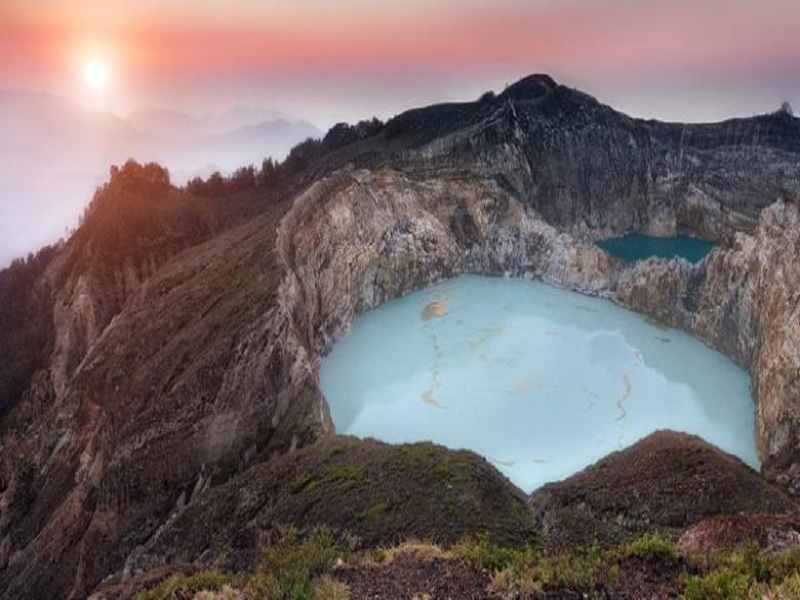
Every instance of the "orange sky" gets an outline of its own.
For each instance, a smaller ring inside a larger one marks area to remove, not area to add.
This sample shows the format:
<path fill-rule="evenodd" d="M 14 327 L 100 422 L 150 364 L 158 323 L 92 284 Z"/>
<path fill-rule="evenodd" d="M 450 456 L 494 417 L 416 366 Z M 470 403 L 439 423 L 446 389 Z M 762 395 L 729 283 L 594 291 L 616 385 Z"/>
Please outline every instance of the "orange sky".
<path fill-rule="evenodd" d="M 360 0 L 320 1 L 296 0 L 290 9 L 284 1 L 146 0 L 128 4 L 92 0 L 6 0 L 0 8 L 0 71 L 2 87 L 47 90 L 80 97 L 79 71 L 89 56 L 100 55 L 110 63 L 113 85 L 107 107 L 123 111 L 154 103 L 182 103 L 191 97 L 271 103 L 263 94 L 265 82 L 298 90 L 326 91 L 319 78 L 338 79 L 366 94 L 374 93 L 383 98 L 387 90 L 369 90 L 370 81 L 384 88 L 396 73 L 402 86 L 421 80 L 419 93 L 409 91 L 412 97 L 428 94 L 447 96 L 447 90 L 436 91 L 436 80 L 471 93 L 530 72 L 547 71 L 574 85 L 602 90 L 624 85 L 644 93 L 652 82 L 678 81 L 683 84 L 719 82 L 776 87 L 775 93 L 794 92 L 800 64 L 800 3 L 796 0 L 674 0 L 668 3 L 651 0 L 406 0 L 402 3 Z M 286 104 L 293 95 L 277 89 L 275 99 Z"/>

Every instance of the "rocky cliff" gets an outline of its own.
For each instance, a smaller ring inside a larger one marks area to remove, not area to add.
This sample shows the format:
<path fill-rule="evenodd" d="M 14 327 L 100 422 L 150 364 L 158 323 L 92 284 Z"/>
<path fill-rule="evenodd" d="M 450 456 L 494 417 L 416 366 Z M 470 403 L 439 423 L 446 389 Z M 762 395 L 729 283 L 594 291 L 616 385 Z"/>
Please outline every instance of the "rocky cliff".
<path fill-rule="evenodd" d="M 49 261 L 22 299 L 45 323 L 37 355 L 24 362 L 24 386 L 3 388 L 0 513 L 0 589 L 9 597 L 82 597 L 113 572 L 170 561 L 162 543 L 188 507 L 203 506 L 203 514 L 218 514 L 212 503 L 232 501 L 222 486 L 233 476 L 263 463 L 263 477 L 276 476 L 272 460 L 333 432 L 317 377 L 318 360 L 345 332 L 359 312 L 436 280 L 460 273 L 533 277 L 581 292 L 603 296 L 692 332 L 751 370 L 757 407 L 757 442 L 768 472 L 792 489 L 800 478 L 796 418 L 800 361 L 798 321 L 798 209 L 791 201 L 800 191 L 800 121 L 781 114 L 705 126 L 672 125 L 631 119 L 543 76 L 534 76 L 476 103 L 432 107 L 402 114 L 368 136 L 331 147 L 283 184 L 281 193 L 248 192 L 228 198 L 196 199 L 147 173 L 117 173 L 82 227 Z M 651 260 L 634 266 L 613 260 L 591 243 L 600 236 L 632 230 L 666 233 L 681 231 L 725 241 L 703 264 Z M 496 482 L 513 498 L 519 492 L 482 466 L 477 479 Z M 16 339 L 25 339 L 26 322 L 10 319 Z"/>

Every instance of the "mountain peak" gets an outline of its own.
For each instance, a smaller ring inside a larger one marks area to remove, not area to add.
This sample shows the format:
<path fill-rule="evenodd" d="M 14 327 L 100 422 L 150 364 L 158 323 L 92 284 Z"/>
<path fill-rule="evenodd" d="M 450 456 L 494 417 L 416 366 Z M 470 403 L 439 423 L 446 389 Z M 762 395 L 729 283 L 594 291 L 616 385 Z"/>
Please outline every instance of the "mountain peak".
<path fill-rule="evenodd" d="M 531 100 L 540 98 L 551 92 L 559 86 L 553 78 L 546 74 L 533 74 L 518 81 L 510 86 L 503 92 L 502 97 L 517 100 Z"/>

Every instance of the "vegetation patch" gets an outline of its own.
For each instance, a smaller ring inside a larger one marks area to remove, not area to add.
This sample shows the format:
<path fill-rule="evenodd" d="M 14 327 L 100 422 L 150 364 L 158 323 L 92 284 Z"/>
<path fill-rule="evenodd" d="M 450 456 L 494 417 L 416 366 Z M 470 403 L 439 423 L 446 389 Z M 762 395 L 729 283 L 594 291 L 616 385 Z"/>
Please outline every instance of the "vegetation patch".
<path fill-rule="evenodd" d="M 219 570 L 201 571 L 193 575 L 175 574 L 162 583 L 150 590 L 140 592 L 135 596 L 135 600 L 182 600 L 194 598 L 197 593 L 204 591 L 220 591 L 228 582 L 228 578 Z"/>
<path fill-rule="evenodd" d="M 510 568 L 520 570 L 529 565 L 535 560 L 536 550 L 529 546 L 522 549 L 503 547 L 489 541 L 486 536 L 482 536 L 475 540 L 463 540 L 454 545 L 451 551 L 453 557 L 458 560 L 462 560 L 479 569 L 494 572 Z"/>
<path fill-rule="evenodd" d="M 140 592 L 137 599 L 152 600 L 193 598 L 224 599 L 345 599 L 354 597 L 409 597 L 418 596 L 524 598 L 555 597 L 680 597 L 688 600 L 741 598 L 774 600 L 800 597 L 800 551 L 769 553 L 752 546 L 740 549 L 725 549 L 706 556 L 681 554 L 672 540 L 651 533 L 609 549 L 594 545 L 580 550 L 552 553 L 535 544 L 522 548 L 507 547 L 493 543 L 486 537 L 466 538 L 447 549 L 429 542 L 411 541 L 387 548 L 375 547 L 355 551 L 353 544 L 339 543 L 328 529 L 317 529 L 303 537 L 292 527 L 281 529 L 271 545 L 264 549 L 261 563 L 254 572 L 232 575 L 210 570 L 191 575 L 175 575 L 147 592 Z"/>
<path fill-rule="evenodd" d="M 374 555 L 373 558 L 378 558 L 378 562 L 385 564 L 390 564 L 400 556 L 412 556 L 416 559 L 423 562 L 429 562 L 435 560 L 443 560 L 448 559 L 451 555 L 435 544 L 424 542 L 409 541 L 388 549 L 384 550 L 378 555 Z"/>
<path fill-rule="evenodd" d="M 389 504 L 385 502 L 377 502 L 364 511 L 360 512 L 357 516 L 358 521 L 373 521 L 379 519 L 391 510 L 391 508 Z"/>

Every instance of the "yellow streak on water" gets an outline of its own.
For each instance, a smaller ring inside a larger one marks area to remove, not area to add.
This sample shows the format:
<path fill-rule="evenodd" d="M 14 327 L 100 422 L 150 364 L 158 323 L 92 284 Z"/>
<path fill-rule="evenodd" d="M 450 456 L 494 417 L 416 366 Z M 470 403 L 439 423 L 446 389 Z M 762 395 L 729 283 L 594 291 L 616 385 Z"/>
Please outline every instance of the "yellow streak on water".
<path fill-rule="evenodd" d="M 623 375 L 623 379 L 625 387 L 625 392 L 622 398 L 623 402 L 628 400 L 632 394 L 633 388 L 630 378 L 629 372 L 626 370 Z"/>
<path fill-rule="evenodd" d="M 433 395 L 433 388 L 427 390 L 421 395 L 421 399 L 427 404 L 439 408 L 444 408 Z"/>
<path fill-rule="evenodd" d="M 486 334 L 479 338 L 470 340 L 469 345 L 471 349 L 475 349 L 494 338 L 497 338 L 502 336 L 504 332 L 504 328 L 500 326 L 489 329 Z"/>
<path fill-rule="evenodd" d="M 421 315 L 422 320 L 426 321 L 444 316 L 449 312 L 450 306 L 452 299 L 452 294 L 448 294 L 442 299 L 430 302 L 424 308 Z"/>
<path fill-rule="evenodd" d="M 514 390 L 516 394 L 521 394 L 525 393 L 530 390 L 533 385 L 531 381 L 526 379 L 521 382 L 520 384 L 516 386 Z"/>

